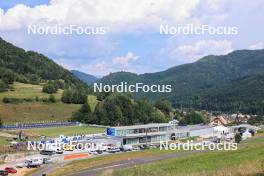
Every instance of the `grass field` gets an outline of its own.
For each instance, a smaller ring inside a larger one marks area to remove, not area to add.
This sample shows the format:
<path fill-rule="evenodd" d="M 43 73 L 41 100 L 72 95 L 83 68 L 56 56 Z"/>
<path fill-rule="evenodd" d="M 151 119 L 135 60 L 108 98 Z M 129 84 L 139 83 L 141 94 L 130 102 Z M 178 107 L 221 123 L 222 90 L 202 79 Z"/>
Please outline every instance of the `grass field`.
<path fill-rule="evenodd" d="M 34 102 L 30 102 L 30 103 L 8 104 L 0 103 L 0 111 L 1 117 L 4 123 L 8 124 L 16 122 L 21 122 L 23 123 L 28 122 L 32 123 L 40 121 L 51 121 L 49 120 L 58 121 L 64 121 L 68 119 L 72 116 L 72 113 L 78 110 L 81 106 L 82 105 L 70 104 L 65 104 L 60 102 L 56 103 L 50 103 Z"/>
<path fill-rule="evenodd" d="M 11 91 L 0 93 L 0 116 L 4 123 L 8 124 L 16 122 L 27 122 L 50 121 L 50 120 L 57 121 L 64 121 L 69 119 L 72 115 L 72 113 L 77 111 L 81 106 L 77 104 L 65 104 L 60 101 L 61 96 L 63 91 L 59 89 L 55 96 L 57 100 L 56 103 L 32 102 L 26 102 L 14 104 L 6 104 L 2 102 L 3 97 L 14 98 L 30 98 L 34 100 L 36 96 L 40 98 L 38 99 L 44 98 L 48 98 L 50 94 L 42 93 L 42 85 L 35 85 L 19 83 L 15 82 L 13 86 L 15 91 Z M 93 111 L 98 101 L 94 95 L 88 95 L 88 101 Z"/>
<path fill-rule="evenodd" d="M 98 127 L 82 126 L 74 126 L 72 127 L 58 127 L 46 128 L 30 129 L 22 130 L 24 135 L 35 136 L 39 136 L 44 135 L 48 137 L 53 137 L 58 136 L 62 134 L 68 136 L 79 134 L 88 134 L 103 133 L 105 130 L 105 128 Z M 17 133 L 20 131 L 18 130 L 12 130 L 11 133 Z"/>
<path fill-rule="evenodd" d="M 251 176 L 264 175 L 264 138 L 253 140 L 253 141 L 244 143 L 242 147 L 235 151 L 230 151 L 218 152 L 220 151 L 198 154 L 194 154 L 194 155 L 181 158 L 175 158 L 157 162 L 136 167 L 132 168 L 117 170 L 110 174 L 114 176 L 149 176 L 147 175 L 158 176 L 162 175 L 165 176 L 179 176 L 188 175 L 193 176 L 204 175 L 208 176 L 210 175 L 215 176 L 240 175 Z"/>
<path fill-rule="evenodd" d="M 213 175 L 218 176 L 244 175 L 251 176 L 264 172 L 264 135 L 262 138 L 254 139 L 249 142 L 244 142 L 239 145 L 239 149 L 235 151 L 214 151 L 203 153 L 198 153 L 177 158 L 169 159 L 156 162 L 135 167 L 118 170 L 114 170 L 106 175 L 110 176 L 147 176 L 151 175 L 156 176 L 175 176 L 182 175 L 198 176 L 202 175 L 209 176 Z M 57 176 L 77 172 L 84 169 L 87 169 L 98 166 L 102 166 L 117 161 L 124 161 L 130 159 L 154 156 L 171 152 L 182 152 L 180 151 L 168 151 L 156 149 L 148 150 L 135 152 L 123 153 L 88 159 L 74 161 L 52 173 L 51 176 Z"/>
<path fill-rule="evenodd" d="M 42 86 L 40 85 L 25 84 L 23 83 L 14 82 L 13 87 L 14 87 L 14 91 L 11 91 L 0 93 L 0 97 L 1 101 L 4 97 L 15 98 L 30 98 L 35 99 L 35 97 L 44 98 L 48 98 L 49 96 L 49 94 L 45 93 L 42 92 Z M 54 95 L 56 99 L 60 99 L 60 98 L 62 94 L 63 90 L 59 89 L 57 93 L 54 94 Z"/>
<path fill-rule="evenodd" d="M 6 140 L 9 138 L 1 137 L 0 138 L 0 146 L 8 145 L 10 143 Z"/>

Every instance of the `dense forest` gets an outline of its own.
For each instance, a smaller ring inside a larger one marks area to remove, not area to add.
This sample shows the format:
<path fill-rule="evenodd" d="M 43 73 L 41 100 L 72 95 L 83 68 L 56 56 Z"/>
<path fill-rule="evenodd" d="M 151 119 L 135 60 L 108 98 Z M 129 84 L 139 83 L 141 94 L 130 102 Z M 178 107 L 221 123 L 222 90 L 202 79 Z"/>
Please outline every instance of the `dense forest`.
<path fill-rule="evenodd" d="M 213 56 L 214 55 L 207 56 L 191 64 L 186 64 L 174 67 L 162 72 L 142 74 L 138 75 L 133 73 L 123 72 L 113 73 L 97 81 L 106 84 L 118 84 L 121 82 L 128 82 L 129 84 L 133 84 L 137 82 L 148 84 L 172 85 L 172 93 L 135 93 L 136 98 L 147 97 L 153 101 L 160 99 L 165 99 L 171 101 L 174 107 L 179 108 L 192 108 L 203 109 L 213 111 L 222 111 L 232 113 L 239 112 L 253 114 L 264 114 L 264 101 L 264 86 L 263 82 L 264 72 L 264 50 L 238 50 L 227 55 Z"/>
<path fill-rule="evenodd" d="M 95 124 L 107 125 L 114 126 L 125 125 L 129 125 L 143 123 L 143 124 L 148 123 L 156 123 L 167 122 L 172 119 L 169 113 L 173 110 L 171 104 L 165 101 L 161 101 L 156 103 L 157 104 L 153 104 L 147 99 L 143 98 L 138 100 L 134 100 L 129 94 L 117 93 L 111 93 L 104 97 L 104 99 L 97 104 L 93 113 L 92 113 L 88 103 L 84 103 L 80 110 L 74 114 L 72 120 L 86 123 Z"/>
<path fill-rule="evenodd" d="M 26 51 L 11 44 L 7 42 L 0 38 L 0 77 L 2 81 L 8 84 L 12 83 L 14 81 L 33 84 L 39 84 L 40 82 L 44 82 L 50 80 L 63 80 L 66 87 L 73 86 L 77 86 L 86 87 L 86 85 L 69 71 L 60 66 L 50 59 L 43 55 L 32 51 Z"/>

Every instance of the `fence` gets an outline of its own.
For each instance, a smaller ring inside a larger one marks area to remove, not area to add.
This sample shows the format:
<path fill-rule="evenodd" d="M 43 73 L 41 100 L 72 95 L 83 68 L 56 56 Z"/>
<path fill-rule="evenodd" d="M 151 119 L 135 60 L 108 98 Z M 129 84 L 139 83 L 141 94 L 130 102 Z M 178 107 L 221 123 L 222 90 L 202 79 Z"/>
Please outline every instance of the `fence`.
<path fill-rule="evenodd" d="M 50 122 L 46 123 L 31 123 L 33 124 L 27 123 L 21 123 L 14 125 L 5 125 L 1 126 L 1 129 L 11 130 L 16 129 L 22 129 L 39 128 L 55 127 L 70 126 L 76 126 L 80 124 L 79 122 Z"/>

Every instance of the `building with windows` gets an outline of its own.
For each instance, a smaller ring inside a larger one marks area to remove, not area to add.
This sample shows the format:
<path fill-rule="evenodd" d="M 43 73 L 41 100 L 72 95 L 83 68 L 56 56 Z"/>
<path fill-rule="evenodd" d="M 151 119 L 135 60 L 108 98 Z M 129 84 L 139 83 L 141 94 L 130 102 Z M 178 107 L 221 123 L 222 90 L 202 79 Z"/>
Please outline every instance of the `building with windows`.
<path fill-rule="evenodd" d="M 127 126 L 111 127 L 107 128 L 107 135 L 111 137 L 119 138 L 122 142 L 123 145 L 129 144 L 134 145 L 154 143 L 164 142 L 172 140 L 194 137 L 208 138 L 221 137 L 222 134 L 227 134 L 229 129 L 226 126 L 223 132 L 223 127 L 218 126 L 214 127 L 212 126 L 199 124 L 195 125 L 179 126 L 175 124 L 169 123 L 155 123 L 153 124 L 135 125 L 131 126 Z M 221 129 L 220 131 L 219 133 L 219 129 Z"/>
<path fill-rule="evenodd" d="M 171 140 L 171 135 L 174 133 L 175 129 L 175 124 L 163 123 L 154 123 L 152 124 L 139 125 L 127 126 L 111 127 L 107 128 L 107 135 L 115 137 L 121 137 L 122 139 L 123 145 L 129 144 L 133 145 L 140 144 L 154 143 L 158 143 L 161 141 L 167 141 Z"/>

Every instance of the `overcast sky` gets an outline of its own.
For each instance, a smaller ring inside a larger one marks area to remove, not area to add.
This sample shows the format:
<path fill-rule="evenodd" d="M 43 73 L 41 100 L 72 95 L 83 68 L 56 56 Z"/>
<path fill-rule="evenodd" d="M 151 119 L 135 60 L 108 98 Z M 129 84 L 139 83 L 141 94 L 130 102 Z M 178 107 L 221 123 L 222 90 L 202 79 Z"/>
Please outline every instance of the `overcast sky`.
<path fill-rule="evenodd" d="M 264 0 L 255 0 L 251 1 L 247 0 L 31 0 L 0 0 L 0 36 L 4 39 L 27 50 L 33 50 L 44 54 L 68 69 L 74 69 L 98 76 L 102 76 L 117 71 L 128 71 L 137 73 L 141 73 L 161 71 L 176 65 L 193 62 L 206 55 L 213 54 L 217 55 L 226 54 L 234 50 L 241 49 L 262 49 L 264 46 L 264 37 L 263 33 L 264 29 Z M 93 35 L 78 35 L 74 34 L 70 35 L 36 35 L 27 33 L 28 25 L 34 25 L 41 24 L 49 25 L 60 24 L 64 26 L 75 25 L 82 26 L 103 27 L 105 30 L 105 34 Z M 237 34 L 229 35 L 209 35 L 208 33 L 200 35 L 191 34 L 189 35 L 178 34 L 174 35 L 168 35 L 160 34 L 160 25 L 177 26 L 186 26 L 191 23 L 196 26 L 207 25 L 216 27 L 218 26 L 233 27 L 237 27 Z"/>

